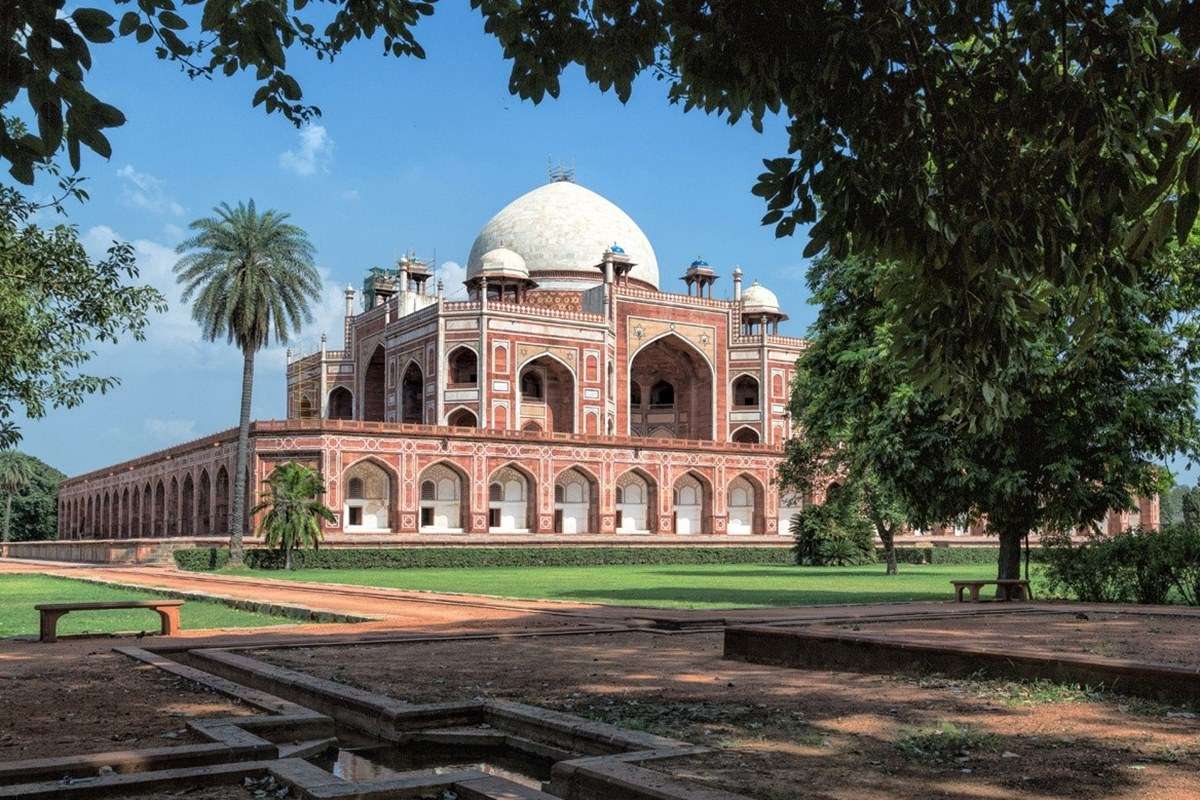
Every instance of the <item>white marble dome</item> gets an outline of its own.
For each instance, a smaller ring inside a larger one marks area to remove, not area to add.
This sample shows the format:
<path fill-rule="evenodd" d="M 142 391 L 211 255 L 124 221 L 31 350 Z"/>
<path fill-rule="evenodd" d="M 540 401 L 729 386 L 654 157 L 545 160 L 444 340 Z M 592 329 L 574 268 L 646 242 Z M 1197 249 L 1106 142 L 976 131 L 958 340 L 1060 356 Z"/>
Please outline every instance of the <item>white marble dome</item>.
<path fill-rule="evenodd" d="M 488 251 L 480 257 L 480 269 L 477 274 L 484 275 L 488 277 L 528 279 L 530 275 L 526 262 L 518 253 L 506 248 L 497 248 Z"/>
<path fill-rule="evenodd" d="M 636 263 L 629 276 L 658 288 L 659 282 L 658 264 L 653 249 L 644 233 L 626 213 L 605 198 L 571 181 L 555 181 L 537 188 L 512 201 L 487 222 L 473 243 L 467 263 L 467 279 L 481 275 L 485 254 L 498 249 L 512 250 L 523 258 L 531 277 L 543 288 L 558 288 L 559 284 L 599 283 L 602 275 L 597 267 L 605 251 L 616 244 Z M 539 277 L 539 273 L 560 273 L 556 276 Z M 578 273 L 578 279 L 568 274 L 564 280 L 562 273 Z"/>
<path fill-rule="evenodd" d="M 773 314 L 781 314 L 780 304 L 775 293 L 760 284 L 755 280 L 742 294 L 743 313 L 749 313 L 753 312 Z"/>

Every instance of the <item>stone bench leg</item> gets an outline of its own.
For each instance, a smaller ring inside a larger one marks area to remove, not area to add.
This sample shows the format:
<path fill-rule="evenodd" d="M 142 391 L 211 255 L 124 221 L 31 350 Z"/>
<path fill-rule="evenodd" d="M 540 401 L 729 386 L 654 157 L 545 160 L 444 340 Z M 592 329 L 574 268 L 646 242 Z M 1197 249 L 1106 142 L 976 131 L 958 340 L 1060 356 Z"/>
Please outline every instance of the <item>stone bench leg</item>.
<path fill-rule="evenodd" d="M 63 611 L 42 610 L 40 613 L 40 632 L 39 641 L 43 642 L 52 643 L 57 641 L 56 629 L 58 620 L 69 612 Z"/>
<path fill-rule="evenodd" d="M 980 602 L 980 598 L 981 586 L 977 584 L 970 586 L 971 596 L 971 601 L 976 603 Z"/>
<path fill-rule="evenodd" d="M 180 610 L 178 606 L 155 609 L 161 618 L 161 635 L 166 636 L 174 636 L 178 634 L 181 629 L 179 615 Z"/>

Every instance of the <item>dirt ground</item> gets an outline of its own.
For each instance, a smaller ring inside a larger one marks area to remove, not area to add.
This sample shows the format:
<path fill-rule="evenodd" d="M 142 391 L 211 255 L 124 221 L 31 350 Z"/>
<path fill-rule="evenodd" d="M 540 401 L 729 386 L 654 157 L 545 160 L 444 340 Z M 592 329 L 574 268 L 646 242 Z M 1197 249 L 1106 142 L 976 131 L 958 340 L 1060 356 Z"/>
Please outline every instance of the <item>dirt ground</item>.
<path fill-rule="evenodd" d="M 1032 691 L 1018 685 L 781 669 L 722 660 L 720 634 L 666 635 L 625 633 L 532 639 L 266 650 L 255 654 L 268 661 L 412 701 L 428 702 L 480 696 L 515 699 L 715 747 L 715 753 L 661 767 L 673 774 L 766 800 L 803 797 L 845 800 L 915 800 L 929 798 L 1119 798 L 1123 800 L 1177 800 L 1200 797 L 1200 719 L 1192 711 L 1044 687 Z"/>
<path fill-rule="evenodd" d="M 906 621 L 875 621 L 840 625 L 836 627 L 878 635 L 896 636 L 912 641 L 934 644 L 961 642 L 1004 649 L 1032 649 L 1145 661 L 1166 665 L 1200 667 L 1200 618 L 1193 616 L 1168 616 L 1160 614 L 1073 612 L 1064 613 L 1018 613 L 969 618 L 946 618 Z"/>
<path fill-rule="evenodd" d="M 185 727 L 189 718 L 252 714 L 254 710 L 162 671 L 111 651 L 111 643 L 104 640 L 78 640 L 50 647 L 6 642 L 0 650 L 0 761 L 6 761 L 202 742 Z"/>

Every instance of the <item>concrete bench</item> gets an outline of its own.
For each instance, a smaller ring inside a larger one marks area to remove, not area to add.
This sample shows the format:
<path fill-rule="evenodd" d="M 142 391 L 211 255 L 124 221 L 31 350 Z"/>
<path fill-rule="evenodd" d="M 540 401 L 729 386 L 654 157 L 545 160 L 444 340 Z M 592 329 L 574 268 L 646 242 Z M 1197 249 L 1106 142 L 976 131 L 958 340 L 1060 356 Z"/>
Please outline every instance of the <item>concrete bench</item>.
<path fill-rule="evenodd" d="M 57 641 L 56 628 L 59 619 L 71 611 L 82 611 L 147 608 L 156 611 L 161 619 L 161 634 L 165 636 L 176 635 L 180 630 L 179 610 L 185 601 L 173 599 L 162 599 L 158 600 L 142 600 L 41 604 L 34 606 L 40 613 L 40 642 L 53 642 Z"/>
<path fill-rule="evenodd" d="M 1029 580 L 1005 579 L 1003 580 L 951 580 L 955 589 L 957 602 L 964 602 L 964 590 L 970 589 L 970 602 L 980 602 L 980 591 L 984 586 L 995 585 L 1000 589 L 1000 599 L 1004 601 L 1033 599 Z"/>

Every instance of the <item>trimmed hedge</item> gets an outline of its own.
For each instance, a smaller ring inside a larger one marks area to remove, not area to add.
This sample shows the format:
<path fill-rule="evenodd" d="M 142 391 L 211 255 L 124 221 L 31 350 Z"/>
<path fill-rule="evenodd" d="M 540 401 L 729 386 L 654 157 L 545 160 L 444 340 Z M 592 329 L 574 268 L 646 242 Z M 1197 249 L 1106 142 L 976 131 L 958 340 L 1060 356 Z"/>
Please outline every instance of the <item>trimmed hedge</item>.
<path fill-rule="evenodd" d="M 791 564 L 793 556 L 788 548 L 710 547 L 667 548 L 657 547 L 548 547 L 542 548 L 421 547 L 417 548 L 347 548 L 294 551 L 293 561 L 296 568 L 336 569 L 380 568 L 456 568 L 483 567 L 703 564 Z M 228 565 L 229 553 L 226 548 L 192 548 L 174 550 L 174 559 L 180 569 L 191 571 L 212 571 Z M 283 557 L 278 551 L 254 548 L 245 552 L 245 564 L 252 569 L 283 569 Z"/>
<path fill-rule="evenodd" d="M 995 564 L 999 561 L 999 547 L 896 547 L 897 561 L 902 564 L 921 564 L 964 565 Z M 1030 562 L 1039 563 L 1044 560 L 1042 550 L 1035 546 L 1030 553 Z M 877 554 L 882 560 L 882 551 L 877 549 Z"/>
<path fill-rule="evenodd" d="M 293 558 L 296 568 L 337 569 L 380 568 L 464 568 L 473 567 L 713 564 L 793 564 L 794 557 L 790 548 L 708 547 L 510 547 L 331 548 L 293 552 Z M 896 554 L 900 564 L 996 564 L 1000 550 L 990 547 L 897 547 Z M 174 551 L 174 559 L 180 569 L 191 571 L 210 571 L 227 566 L 229 554 L 226 548 L 189 548 Z M 283 569 L 283 559 L 279 551 L 255 548 L 246 550 L 245 564 L 252 569 Z M 1034 548 L 1030 559 L 1036 562 L 1043 560 L 1040 548 Z M 877 548 L 876 555 L 882 559 L 882 551 Z"/>

